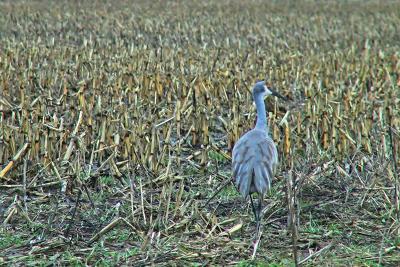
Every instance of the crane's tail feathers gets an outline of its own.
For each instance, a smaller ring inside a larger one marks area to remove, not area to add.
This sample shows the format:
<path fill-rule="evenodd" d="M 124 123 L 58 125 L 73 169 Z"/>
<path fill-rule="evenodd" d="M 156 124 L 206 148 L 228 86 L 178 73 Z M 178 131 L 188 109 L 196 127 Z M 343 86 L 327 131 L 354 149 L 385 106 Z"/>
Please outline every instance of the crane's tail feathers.
<path fill-rule="evenodd" d="M 261 166 L 259 165 L 257 165 L 254 169 L 254 173 L 253 180 L 255 187 L 257 191 L 258 192 L 262 194 L 268 189 L 268 179 L 265 179 L 265 175 L 263 174 L 263 170 Z"/>
<path fill-rule="evenodd" d="M 269 164 L 265 162 L 264 161 L 263 168 L 263 172 L 264 176 L 268 183 L 268 190 L 271 186 L 271 184 L 273 177 L 273 172 L 271 168 L 272 166 Z"/>
<path fill-rule="evenodd" d="M 233 172 L 233 176 L 235 179 L 236 188 L 237 187 L 239 187 L 241 179 L 240 175 L 239 175 L 243 166 L 244 165 L 239 164 L 235 164 L 234 167 Z"/>
<path fill-rule="evenodd" d="M 242 196 L 246 198 L 249 194 L 251 182 L 252 171 L 253 167 L 249 165 L 243 165 L 241 168 L 236 181 Z"/>
<path fill-rule="evenodd" d="M 256 188 L 257 192 L 264 194 L 266 192 L 270 189 L 271 185 L 272 178 L 273 178 L 271 169 L 270 169 L 269 165 L 257 165 L 254 169 L 254 184 Z"/>

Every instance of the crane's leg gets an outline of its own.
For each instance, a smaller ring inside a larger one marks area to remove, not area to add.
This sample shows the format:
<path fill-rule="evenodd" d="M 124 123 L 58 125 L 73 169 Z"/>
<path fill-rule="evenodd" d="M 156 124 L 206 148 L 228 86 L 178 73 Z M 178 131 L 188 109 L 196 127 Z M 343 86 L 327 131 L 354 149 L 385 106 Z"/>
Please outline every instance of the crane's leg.
<path fill-rule="evenodd" d="M 260 230 L 261 216 L 263 201 L 263 195 L 261 194 L 259 194 L 259 201 L 257 209 L 257 232 L 258 234 Z"/>
<path fill-rule="evenodd" d="M 252 198 L 251 194 L 249 194 L 250 199 L 254 215 L 255 215 L 255 220 L 258 221 L 258 217 L 256 209 Z"/>
<path fill-rule="evenodd" d="M 257 251 L 261 238 L 262 234 L 261 227 L 261 213 L 262 209 L 263 195 L 261 194 L 259 194 L 259 201 L 257 209 L 258 210 L 254 209 L 254 211 L 256 215 L 257 226 L 256 227 L 256 233 L 255 238 L 253 242 L 254 247 L 253 251 L 252 260 L 255 258 Z"/>

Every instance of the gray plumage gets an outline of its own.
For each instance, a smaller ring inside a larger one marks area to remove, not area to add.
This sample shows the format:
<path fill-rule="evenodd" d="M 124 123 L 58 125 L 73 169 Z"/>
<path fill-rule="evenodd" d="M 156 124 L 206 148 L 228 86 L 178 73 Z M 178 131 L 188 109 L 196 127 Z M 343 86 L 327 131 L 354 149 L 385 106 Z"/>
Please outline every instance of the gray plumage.
<path fill-rule="evenodd" d="M 263 199 L 265 194 L 271 187 L 272 179 L 278 163 L 278 155 L 276 147 L 272 139 L 269 135 L 264 100 L 264 95 L 273 95 L 285 99 L 285 98 L 264 84 L 266 83 L 262 81 L 256 83 L 253 89 L 253 98 L 256 104 L 257 112 L 257 118 L 256 127 L 245 134 L 237 141 L 233 149 L 232 159 L 233 177 L 240 192 L 246 200 L 249 195 L 257 223 L 257 227 L 259 227 L 260 215 Z M 253 193 L 259 193 L 259 203 L 258 210 L 255 209 L 251 195 Z"/>
<path fill-rule="evenodd" d="M 243 135 L 235 145 L 233 151 L 233 176 L 235 179 L 235 183 L 243 197 L 247 199 L 247 196 L 252 193 L 259 193 L 264 195 L 270 188 L 275 170 L 278 163 L 278 156 L 276 147 L 272 139 L 266 133 L 266 132 L 259 129 L 253 129 Z"/>

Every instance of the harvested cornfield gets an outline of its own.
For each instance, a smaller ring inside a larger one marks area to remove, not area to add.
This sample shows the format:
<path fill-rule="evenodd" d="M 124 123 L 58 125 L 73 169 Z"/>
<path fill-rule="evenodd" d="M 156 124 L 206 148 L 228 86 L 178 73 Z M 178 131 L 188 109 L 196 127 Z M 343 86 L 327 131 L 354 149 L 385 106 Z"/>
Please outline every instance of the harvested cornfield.
<path fill-rule="evenodd" d="M 395 266 L 400 264 L 399 158 L 400 142 L 400 3 L 396 1 L 270 1 L 124 1 L 21 1 L 0 1 L 0 264 L 12 266 L 38 265 L 47 266 L 163 265 L 167 266 L 234 265 L 289 266 L 297 263 L 307 266 Z M 278 146 L 280 165 L 272 190 L 267 197 L 261 242 L 254 261 L 252 257 L 255 224 L 250 204 L 244 201 L 231 182 L 230 153 L 236 140 L 255 125 L 255 112 L 250 90 L 256 79 L 265 79 L 288 98 L 288 103 L 269 97 L 266 102 L 271 135 Z M 288 214 L 292 214 L 294 224 L 288 229 Z"/>

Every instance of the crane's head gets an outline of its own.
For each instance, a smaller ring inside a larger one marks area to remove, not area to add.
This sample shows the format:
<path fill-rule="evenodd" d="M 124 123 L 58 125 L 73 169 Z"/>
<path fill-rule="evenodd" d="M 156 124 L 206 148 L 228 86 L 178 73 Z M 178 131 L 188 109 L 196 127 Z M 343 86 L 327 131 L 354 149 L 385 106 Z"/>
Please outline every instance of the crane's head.
<path fill-rule="evenodd" d="M 256 83 L 253 89 L 253 95 L 254 99 L 259 95 L 266 96 L 270 95 L 278 97 L 284 100 L 287 100 L 284 96 L 280 95 L 280 94 L 270 87 L 267 86 L 265 82 L 266 81 L 260 81 Z"/>

